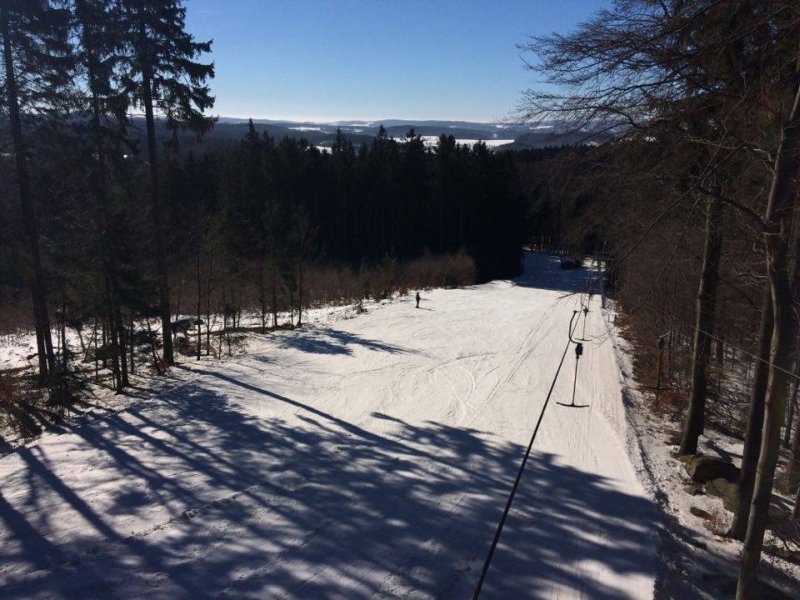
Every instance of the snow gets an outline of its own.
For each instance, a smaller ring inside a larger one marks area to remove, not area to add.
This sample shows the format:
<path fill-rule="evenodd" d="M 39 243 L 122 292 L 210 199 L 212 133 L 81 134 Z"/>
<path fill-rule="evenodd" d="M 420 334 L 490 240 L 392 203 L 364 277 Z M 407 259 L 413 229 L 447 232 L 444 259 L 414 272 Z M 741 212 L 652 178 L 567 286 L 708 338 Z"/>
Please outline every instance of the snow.
<path fill-rule="evenodd" d="M 35 370 L 37 364 L 35 331 L 20 328 L 11 333 L 0 334 L 0 370 L 14 370 L 18 369 Z M 303 308 L 303 322 L 312 322 L 327 323 L 333 320 L 353 317 L 357 314 L 353 305 L 329 305 L 319 308 Z M 245 328 L 261 327 L 261 313 L 243 311 L 240 317 L 240 325 Z M 75 328 L 67 327 L 66 336 L 70 350 L 79 357 L 83 356 L 79 337 Z M 82 329 L 83 340 L 87 347 L 93 347 L 93 328 L 91 323 L 84 325 Z M 212 315 L 210 327 L 213 334 L 221 331 L 223 327 L 222 315 Z M 161 330 L 159 318 L 151 318 L 149 327 L 155 334 L 160 335 Z M 290 320 L 290 312 L 278 312 L 278 319 L 281 324 Z M 364 300 L 362 304 L 367 309 L 386 301 Z M 184 318 L 196 318 L 197 314 L 179 314 L 172 317 L 173 321 Z M 136 331 L 144 331 L 148 327 L 143 320 L 136 322 Z M 78 368 L 89 369 L 93 372 L 94 365 L 79 361 Z M 54 342 L 57 352 L 59 342 L 54 330 Z M 206 326 L 204 323 L 203 330 L 205 335 Z M 111 370 L 105 370 L 109 375 Z"/>
<path fill-rule="evenodd" d="M 610 339 L 615 347 L 627 409 L 629 453 L 650 496 L 656 500 L 660 508 L 660 534 L 662 538 L 660 592 L 663 597 L 719 598 L 721 586 L 733 587 L 738 572 L 742 543 L 712 533 L 706 520 L 691 513 L 691 508 L 695 507 L 715 516 L 718 528 L 725 532 L 732 523 L 732 513 L 725 511 L 721 498 L 705 495 L 691 495 L 684 490 L 691 482 L 683 462 L 675 456 L 681 424 L 670 420 L 668 416 L 654 413 L 649 407 L 655 400 L 654 392 L 637 386 L 633 376 L 633 348 L 612 322 L 607 321 Z M 758 577 L 789 597 L 800 597 L 800 565 L 764 551 Z M 707 426 L 699 442 L 699 452 L 704 455 L 721 457 L 740 466 L 743 441 Z M 772 502 L 786 513 L 790 512 L 791 500 L 774 490 Z M 766 533 L 766 542 L 772 542 L 773 534 L 769 529 Z"/>
<path fill-rule="evenodd" d="M 186 360 L 167 377 L 141 381 L 124 409 L 74 423 L 0 459 L 0 598 L 102 597 L 465 598 L 471 595 L 518 467 L 566 343 L 568 324 L 586 286 L 586 271 L 560 271 L 557 258 L 528 253 L 523 277 L 463 289 L 422 291 L 421 309 L 414 309 L 413 293 L 392 302 L 370 305 L 366 315 L 334 310 L 304 329 L 250 337 L 247 354 L 224 360 Z M 642 484 L 622 397 L 622 378 L 604 314 L 595 295 L 591 302 L 576 390 L 577 409 L 557 405 L 571 399 L 575 354 L 569 351 L 483 589 L 483 598 L 651 598 L 658 569 L 657 505 Z"/>
<path fill-rule="evenodd" d="M 456 138 L 456 144 L 461 145 L 472 146 L 480 141 L 488 147 L 495 147 L 513 143 L 515 139 L 493 139 L 485 140 L 476 138 L 474 139 L 468 139 Z M 439 140 L 439 136 L 431 135 L 425 135 L 420 137 L 426 147 L 433 147 L 437 145 Z M 398 141 L 406 141 L 402 140 L 398 139 Z"/>
<path fill-rule="evenodd" d="M 460 145 L 466 145 L 471 146 L 479 142 L 483 143 L 488 147 L 496 147 L 512 143 L 516 140 L 512 139 L 492 139 L 488 140 L 476 139 L 457 139 L 456 143 Z"/>
<path fill-rule="evenodd" d="M 36 348 L 35 335 L 30 331 L 19 329 L 14 332 L 0 336 L 0 369 L 4 370 L 9 369 L 16 369 L 29 367 L 36 363 Z"/>

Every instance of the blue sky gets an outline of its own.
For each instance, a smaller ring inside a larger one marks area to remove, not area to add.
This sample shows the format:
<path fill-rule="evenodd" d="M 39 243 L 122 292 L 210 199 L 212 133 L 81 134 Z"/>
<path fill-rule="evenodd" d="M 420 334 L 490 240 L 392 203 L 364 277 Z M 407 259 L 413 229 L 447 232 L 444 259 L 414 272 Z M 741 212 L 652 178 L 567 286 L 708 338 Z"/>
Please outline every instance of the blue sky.
<path fill-rule="evenodd" d="M 187 28 L 199 40 L 213 39 L 212 55 L 217 74 L 211 85 L 217 101 L 213 113 L 226 116 L 302 120 L 329 120 L 396 118 L 488 121 L 503 118 L 515 107 L 522 90 L 538 85 L 533 74 L 524 70 L 516 44 L 526 41 L 526 36 L 568 31 L 605 4 L 606 0 L 493 0 L 431 1 L 191 0 L 187 1 Z"/>

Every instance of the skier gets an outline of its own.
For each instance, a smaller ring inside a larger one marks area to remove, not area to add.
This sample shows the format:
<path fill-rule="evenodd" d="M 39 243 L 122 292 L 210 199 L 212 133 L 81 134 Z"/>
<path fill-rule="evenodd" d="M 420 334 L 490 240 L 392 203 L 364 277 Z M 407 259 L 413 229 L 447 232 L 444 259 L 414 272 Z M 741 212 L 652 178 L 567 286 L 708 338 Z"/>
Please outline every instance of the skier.
<path fill-rule="evenodd" d="M 419 292 L 417 292 L 416 295 L 416 308 L 419 308 L 419 304 L 421 299 Z"/>

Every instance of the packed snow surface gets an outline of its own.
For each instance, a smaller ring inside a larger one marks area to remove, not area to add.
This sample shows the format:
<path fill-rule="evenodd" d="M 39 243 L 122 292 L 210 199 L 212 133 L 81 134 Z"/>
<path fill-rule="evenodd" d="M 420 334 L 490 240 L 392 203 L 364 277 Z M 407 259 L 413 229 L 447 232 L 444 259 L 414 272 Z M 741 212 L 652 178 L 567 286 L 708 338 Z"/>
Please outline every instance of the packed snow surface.
<path fill-rule="evenodd" d="M 529 438 L 567 342 L 568 324 L 586 286 L 587 271 L 560 271 L 557 259 L 529 253 L 523 277 L 468 288 L 425 292 L 419 310 L 410 295 L 353 318 L 251 339 L 248 354 L 225 360 L 186 360 L 167 377 L 155 380 L 121 411 L 70 425 L 0 459 L 0 598 L 248 597 L 253 598 L 470 598 Z M 586 326 L 587 343 L 578 368 L 576 402 L 587 408 L 566 408 L 572 394 L 575 354 L 570 347 L 483 589 L 482 598 L 652 598 L 656 566 L 655 505 L 647 496 L 627 455 L 619 372 L 597 296 L 593 298 Z M 575 335 L 584 333 L 582 316 Z"/>

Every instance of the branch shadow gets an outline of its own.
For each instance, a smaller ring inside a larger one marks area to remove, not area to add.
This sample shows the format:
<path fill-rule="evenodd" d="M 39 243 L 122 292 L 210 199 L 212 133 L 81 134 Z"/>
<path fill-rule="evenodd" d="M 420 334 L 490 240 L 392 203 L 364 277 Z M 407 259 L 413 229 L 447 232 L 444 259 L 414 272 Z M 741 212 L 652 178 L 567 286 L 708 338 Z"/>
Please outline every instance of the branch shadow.
<path fill-rule="evenodd" d="M 523 252 L 523 263 L 524 269 L 522 275 L 514 279 L 513 283 L 518 286 L 571 293 L 588 292 L 590 272 L 586 268 L 577 269 L 561 269 L 559 257 L 550 254 L 537 252 Z M 599 293 L 599 284 L 594 283 L 594 291 Z"/>
<path fill-rule="evenodd" d="M 217 373 L 200 372 L 208 377 L 164 392 L 159 401 L 81 425 L 65 435 L 46 437 L 38 447 L 23 449 L 3 459 L 5 497 L 0 497 L 0 518 L 6 526 L 0 537 L 0 597 L 163 597 L 310 598 L 404 597 L 461 598 L 470 596 L 525 448 L 478 431 L 430 421 L 413 424 L 384 413 L 374 414 L 386 427 L 375 433 L 286 396 Z M 654 506 L 646 499 L 621 493 L 606 479 L 558 463 L 554 456 L 539 453 L 532 456 L 484 588 L 486 597 L 545 597 L 555 588 L 568 595 L 586 593 L 587 574 L 573 566 L 596 561 L 623 578 L 652 575 L 653 541 L 647 532 Z M 220 379 L 256 393 L 267 402 L 289 403 L 299 410 L 293 418 L 261 420 L 218 391 Z M 608 598 L 623 596 L 626 590 L 594 581 L 590 596 Z M 76 449 L 65 457 L 59 450 L 67 444 Z M 84 476 L 76 467 L 94 465 Z"/>
<path fill-rule="evenodd" d="M 305 328 L 300 330 L 295 330 L 289 335 L 281 336 L 278 346 L 283 349 L 293 349 L 316 354 L 329 354 L 352 355 L 354 347 L 361 347 L 370 350 L 394 354 L 414 352 L 414 351 L 368 338 L 352 333 L 330 328 Z"/>

